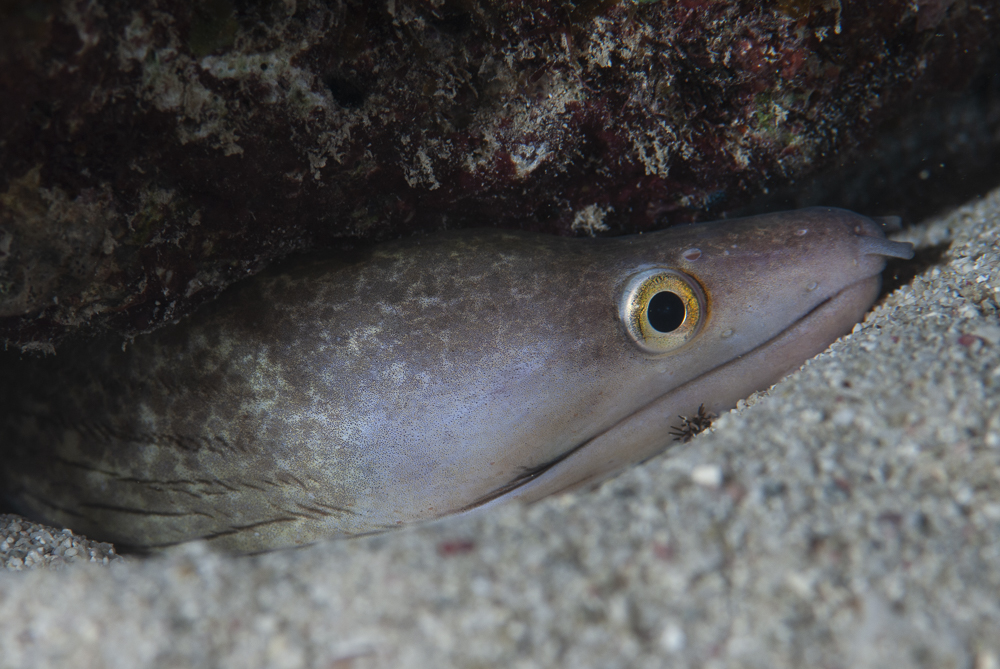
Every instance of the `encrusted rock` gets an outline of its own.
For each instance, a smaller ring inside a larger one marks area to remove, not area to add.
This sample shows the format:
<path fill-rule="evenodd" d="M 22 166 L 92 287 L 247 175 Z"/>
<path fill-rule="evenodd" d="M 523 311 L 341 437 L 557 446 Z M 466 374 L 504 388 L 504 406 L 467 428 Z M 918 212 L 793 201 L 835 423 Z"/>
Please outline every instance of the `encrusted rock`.
<path fill-rule="evenodd" d="M 996 30 L 1000 2 L 803 0 L 749 1 L 662 0 L 497 2 L 484 0 L 204 1 L 148 0 L 136 3 L 13 0 L 0 8 L 0 334 L 8 344 L 45 349 L 71 328 L 93 324 L 131 335 L 177 318 L 233 281 L 292 251 L 456 226 L 495 225 L 569 234 L 614 234 L 694 219 L 803 174 L 859 140 L 876 120 L 905 108 L 922 90 L 961 85 L 976 68 L 980 49 Z"/>

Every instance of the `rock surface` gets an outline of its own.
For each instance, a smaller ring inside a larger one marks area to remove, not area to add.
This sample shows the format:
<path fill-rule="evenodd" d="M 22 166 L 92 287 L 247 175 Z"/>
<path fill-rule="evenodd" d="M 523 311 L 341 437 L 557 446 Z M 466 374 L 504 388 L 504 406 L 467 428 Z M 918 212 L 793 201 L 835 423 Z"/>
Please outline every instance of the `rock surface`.
<path fill-rule="evenodd" d="M 177 318 L 233 281 L 294 250 L 446 227 L 492 225 L 576 234 L 642 230 L 695 218 L 801 175 L 856 144 L 878 121 L 906 110 L 920 94 L 966 83 L 1000 27 L 1000 1 L 748 0 L 607 0 L 500 2 L 485 0 L 281 0 L 145 0 L 139 3 L 104 3 L 87 0 L 13 0 L 0 4 L 0 337 L 7 343 L 47 351 L 65 332 L 87 326 L 108 327 L 129 336 Z"/>
<path fill-rule="evenodd" d="M 1000 51 L 961 95 L 932 95 L 912 113 L 885 126 L 873 141 L 856 150 L 838 155 L 834 165 L 755 199 L 749 206 L 729 214 L 740 215 L 815 206 L 836 206 L 873 215 L 899 215 L 907 225 L 947 211 L 993 188 L 1000 170 L 1000 56 Z"/>
<path fill-rule="evenodd" d="M 174 667 L 763 667 L 996 667 L 1000 661 L 1000 352 L 1000 195 L 1000 189 L 981 200 L 906 233 L 924 249 L 946 249 L 940 261 L 886 298 L 856 330 L 780 384 L 719 419 L 711 431 L 621 475 L 597 489 L 548 499 L 531 507 L 511 506 L 398 533 L 249 558 L 227 558 L 191 544 L 165 556 L 103 568 L 92 565 L 0 575 L 0 667 Z"/>

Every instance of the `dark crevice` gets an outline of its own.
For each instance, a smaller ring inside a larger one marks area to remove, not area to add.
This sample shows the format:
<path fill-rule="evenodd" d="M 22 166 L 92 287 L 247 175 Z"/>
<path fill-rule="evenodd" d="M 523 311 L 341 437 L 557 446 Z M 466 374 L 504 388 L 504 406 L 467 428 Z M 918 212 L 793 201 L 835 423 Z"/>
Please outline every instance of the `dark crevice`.
<path fill-rule="evenodd" d="M 349 109 L 357 108 L 363 105 L 367 96 L 367 91 L 357 82 L 341 76 L 333 75 L 324 76 L 324 82 L 334 99 L 341 107 Z"/>
<path fill-rule="evenodd" d="M 944 257 L 952 242 L 944 242 L 939 244 L 916 250 L 913 259 L 890 258 L 882 275 L 882 286 L 876 304 L 882 303 L 887 296 L 899 288 L 912 282 L 915 277 L 923 273 L 932 267 L 943 265 L 945 261 Z"/>

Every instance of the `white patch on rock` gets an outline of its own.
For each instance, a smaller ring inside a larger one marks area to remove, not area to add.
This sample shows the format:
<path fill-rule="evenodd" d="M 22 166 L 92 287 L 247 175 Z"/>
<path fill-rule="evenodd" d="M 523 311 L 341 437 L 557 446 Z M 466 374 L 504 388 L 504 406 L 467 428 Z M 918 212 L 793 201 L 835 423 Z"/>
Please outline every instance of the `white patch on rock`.
<path fill-rule="evenodd" d="M 511 154 L 511 159 L 514 164 L 518 179 L 523 179 L 529 175 L 539 167 L 551 154 L 547 142 L 542 142 L 539 144 L 523 144 L 518 146 Z"/>
<path fill-rule="evenodd" d="M 604 221 L 606 214 L 614 210 L 610 207 L 605 209 L 596 204 L 592 204 L 576 212 L 571 228 L 575 232 L 583 231 L 593 238 L 598 231 L 609 231 L 609 227 Z"/>

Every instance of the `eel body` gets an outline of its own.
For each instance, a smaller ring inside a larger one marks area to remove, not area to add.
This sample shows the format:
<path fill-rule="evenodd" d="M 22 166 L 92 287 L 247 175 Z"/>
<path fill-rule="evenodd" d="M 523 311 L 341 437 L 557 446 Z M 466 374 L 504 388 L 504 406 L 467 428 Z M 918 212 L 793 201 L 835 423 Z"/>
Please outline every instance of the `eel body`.
<path fill-rule="evenodd" d="M 450 232 L 376 246 L 351 260 L 312 258 L 246 279 L 186 319 L 122 346 L 120 340 L 101 339 L 63 345 L 56 356 L 41 360 L 7 356 L 0 399 L 0 493 L 23 514 L 130 547 L 149 549 L 204 538 L 229 550 L 251 552 L 379 531 L 515 499 L 528 501 L 604 478 L 627 464 L 645 460 L 667 446 L 679 414 L 725 410 L 753 391 L 768 386 L 853 328 L 876 298 L 886 256 L 910 257 L 910 245 L 887 241 L 876 221 L 836 209 L 809 209 L 609 239 L 573 239 L 491 230 Z"/>

